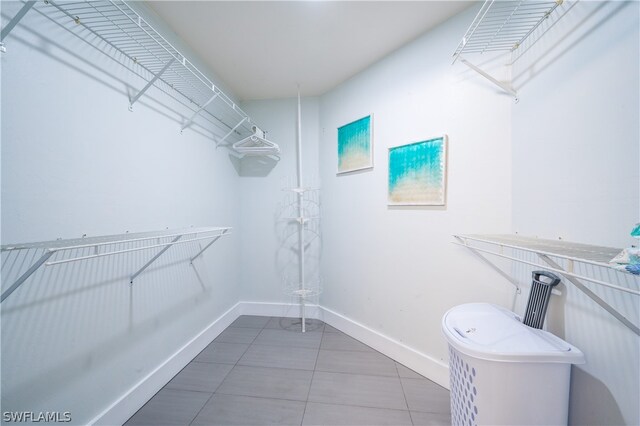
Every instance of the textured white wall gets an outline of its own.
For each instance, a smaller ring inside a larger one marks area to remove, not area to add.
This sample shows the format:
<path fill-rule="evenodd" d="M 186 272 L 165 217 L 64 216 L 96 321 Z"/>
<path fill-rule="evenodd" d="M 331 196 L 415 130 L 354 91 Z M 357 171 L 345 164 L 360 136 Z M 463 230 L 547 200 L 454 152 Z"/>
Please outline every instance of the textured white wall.
<path fill-rule="evenodd" d="M 224 151 L 217 150 L 200 127 L 178 134 L 182 117 L 191 115 L 188 110 L 154 88 L 129 113 L 127 91 L 143 88 L 144 80 L 37 12 L 31 11 L 6 40 L 8 52 L 2 55 L 2 244 L 88 236 L 195 226 L 218 225 L 239 227 L 238 176 Z M 216 242 L 192 268 L 187 259 L 198 251 L 199 242 L 172 247 L 129 288 L 128 276 L 153 256 L 150 251 L 40 269 L 2 304 L 2 411 L 70 411 L 75 424 L 86 424 L 239 300 L 239 235 L 235 233 Z M 32 251 L 25 257 L 3 256 L 3 289 L 40 254 Z M 4 2 L 3 17 L 12 16 L 23 3 Z"/>
<path fill-rule="evenodd" d="M 447 346 L 440 328 L 441 317 L 449 308 L 465 302 L 486 301 L 509 305 L 513 294 L 513 287 L 463 249 L 450 243 L 454 233 L 507 233 L 511 228 L 511 98 L 498 93 L 491 85 L 461 65 L 451 66 L 451 55 L 459 39 L 474 16 L 475 10 L 469 10 L 424 35 L 322 97 L 320 110 L 321 122 L 320 160 L 323 195 L 323 248 L 322 269 L 326 287 L 321 298 L 322 305 L 403 343 L 438 361 L 447 362 Z M 449 136 L 447 207 L 387 207 L 388 148 L 444 134 Z M 374 114 L 374 169 L 337 177 L 337 127 L 370 113 Z"/>
<path fill-rule="evenodd" d="M 640 116 L 639 58 L 640 46 L 639 24 L 640 8 L 638 2 L 579 2 L 515 63 L 513 70 L 514 84 L 519 91 L 521 100 L 513 109 L 513 227 L 520 234 L 617 247 L 638 243 L 628 235 L 640 214 L 640 178 L 639 174 L 640 136 L 638 120 Z M 640 424 L 640 338 L 568 282 L 563 295 L 550 306 L 549 328 L 586 352 L 587 364 L 573 368 L 570 422 L 574 424 Z M 585 283 L 635 324 L 640 324 L 640 299 L 635 296 Z M 581 272 L 615 284 L 638 288 L 639 279 L 608 271 L 584 267 Z M 513 270 L 522 282 L 530 281 L 530 268 L 518 267 Z M 526 291 L 519 302 L 521 310 L 525 305 Z M 559 9 L 564 12 L 573 4 L 568 2 Z"/>

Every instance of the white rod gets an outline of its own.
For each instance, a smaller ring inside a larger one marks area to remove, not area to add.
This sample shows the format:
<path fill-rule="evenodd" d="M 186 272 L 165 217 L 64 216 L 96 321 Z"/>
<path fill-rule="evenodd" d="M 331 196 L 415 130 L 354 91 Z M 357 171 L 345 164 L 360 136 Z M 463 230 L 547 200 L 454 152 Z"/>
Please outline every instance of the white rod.
<path fill-rule="evenodd" d="M 463 243 L 452 242 L 452 244 L 458 245 L 470 249 L 490 254 L 518 262 L 545 269 L 562 274 L 563 275 L 585 280 L 597 284 L 617 290 L 640 296 L 640 291 L 635 290 L 612 284 L 599 280 L 568 272 L 564 270 L 555 268 L 524 260 L 483 249 L 473 247 Z"/>
<path fill-rule="evenodd" d="M 499 81 L 481 69 L 467 61 L 466 59 L 461 59 L 462 64 L 463 63 L 496 85 L 513 96 L 517 98 L 517 93 L 514 89 L 503 83 Z"/>
<path fill-rule="evenodd" d="M 300 220 L 298 224 L 299 232 L 299 245 L 300 267 L 300 280 L 302 320 L 302 333 L 306 333 L 305 304 L 305 260 L 304 237 L 304 221 Z M 298 188 L 303 188 L 302 149 L 302 139 L 301 132 L 302 128 L 301 123 L 301 109 L 300 92 L 298 86 L 298 105 L 297 112 L 298 136 L 297 140 L 298 150 L 297 162 L 298 180 Z M 298 201 L 298 215 L 301 219 L 304 217 L 303 200 L 303 193 L 299 191 L 297 195 Z"/>
<path fill-rule="evenodd" d="M 197 241 L 213 238 L 219 237 L 223 235 L 230 235 L 227 233 L 223 233 L 225 234 L 207 236 L 205 237 L 195 238 L 174 242 L 170 242 L 142 247 L 121 250 L 104 253 L 96 254 L 91 255 L 56 261 L 49 262 L 45 263 L 45 266 L 51 266 L 59 264 L 67 263 L 95 258 L 100 257 L 137 251 L 160 247 L 168 246 L 187 243 Z"/>

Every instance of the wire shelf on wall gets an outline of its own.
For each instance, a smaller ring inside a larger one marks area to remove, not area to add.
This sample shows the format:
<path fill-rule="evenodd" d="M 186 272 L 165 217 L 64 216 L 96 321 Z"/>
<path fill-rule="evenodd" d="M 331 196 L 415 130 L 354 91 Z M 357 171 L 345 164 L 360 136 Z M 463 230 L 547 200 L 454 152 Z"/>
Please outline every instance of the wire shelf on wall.
<path fill-rule="evenodd" d="M 636 334 L 640 336 L 640 327 L 626 317 L 581 281 L 587 281 L 600 286 L 636 296 L 640 296 L 640 279 L 635 275 L 613 265 L 609 262 L 620 252 L 621 249 L 569 242 L 535 238 L 516 235 L 453 235 L 456 240 L 455 244 L 468 248 L 486 262 L 493 264 L 480 253 L 483 253 L 555 272 L 559 274 L 590 298 Z M 575 273 L 574 268 L 576 263 L 617 271 L 627 277 L 633 277 L 631 285 L 622 286 L 584 274 Z M 541 262 L 534 262 L 505 253 L 504 249 L 535 254 Z M 499 247 L 499 251 L 491 250 L 485 246 Z M 504 276 L 517 285 L 510 277 Z"/>
<path fill-rule="evenodd" d="M 482 53 L 492 51 L 512 51 L 518 48 L 522 43 L 563 1 L 527 1 L 523 0 L 515 1 L 505 1 L 487 0 L 483 5 L 460 42 L 454 54 L 454 61 L 466 53 Z"/>
<path fill-rule="evenodd" d="M 191 263 L 197 258 L 222 236 L 228 235 L 231 229 L 230 227 L 200 227 L 172 230 L 168 230 L 138 233 L 133 233 L 72 239 L 63 239 L 41 242 L 4 245 L 0 246 L 1 252 L 9 252 L 34 249 L 42 250 L 43 254 L 15 281 L 0 295 L 0 302 L 4 301 L 7 297 L 20 287 L 32 274 L 42 266 L 52 266 L 61 264 L 88 260 L 138 251 L 154 249 L 159 249 L 157 253 L 143 266 L 130 275 L 130 283 L 172 246 L 208 240 L 208 243 L 189 259 Z M 122 244 L 128 244 L 133 246 L 121 249 Z M 55 260 L 48 260 L 58 253 L 60 253 Z M 75 255 L 78 251 L 84 252 L 81 256 Z M 69 257 L 64 253 L 72 253 Z"/>
<path fill-rule="evenodd" d="M 126 57 L 132 64 L 140 67 L 148 73 L 150 77 L 145 86 L 129 97 L 130 110 L 150 87 L 156 85 L 166 91 L 174 91 L 186 100 L 193 112 L 181 126 L 181 131 L 191 126 L 198 115 L 206 115 L 208 121 L 216 125 L 220 134 L 214 137 L 217 143 L 227 145 L 256 133 L 257 126 L 246 113 L 212 82 L 177 49 L 170 43 L 123 0 L 67 1 L 46 0 L 37 6 L 37 10 L 58 22 L 79 25 Z M 35 5 L 35 1 L 26 1 L 21 10 L 2 29 L 2 42 L 25 14 Z"/>
<path fill-rule="evenodd" d="M 542 0 L 512 0 L 508 1 L 494 0 L 486 0 L 459 43 L 453 55 L 453 64 L 459 59 L 463 63 L 486 78 L 517 99 L 517 92 L 510 86 L 496 79 L 468 61 L 463 55 L 476 53 L 480 54 L 488 52 L 514 51 L 519 48 L 526 39 L 531 36 L 534 32 L 551 14 L 556 8 L 562 4 L 563 0 L 546 1 Z"/>

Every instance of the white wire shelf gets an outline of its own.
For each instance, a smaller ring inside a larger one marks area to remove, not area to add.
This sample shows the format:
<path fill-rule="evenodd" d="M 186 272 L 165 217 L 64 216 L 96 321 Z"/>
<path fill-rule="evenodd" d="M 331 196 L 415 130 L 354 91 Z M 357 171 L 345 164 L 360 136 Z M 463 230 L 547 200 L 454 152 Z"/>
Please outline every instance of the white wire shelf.
<path fill-rule="evenodd" d="M 224 136 L 217 135 L 213 138 L 220 144 L 229 144 L 254 134 L 257 127 L 246 113 L 215 85 L 190 61 L 126 3 L 121 0 L 71 1 L 46 0 L 36 5 L 37 10 L 62 25 L 83 26 L 92 36 L 97 37 L 111 47 L 125 56 L 133 66 L 138 66 L 147 72 L 150 77 L 146 86 L 130 97 L 130 109 L 151 86 L 156 85 L 168 93 L 173 91 L 185 99 L 194 113 L 182 124 L 181 131 L 193 124 L 197 116 L 201 114 L 211 123 L 215 125 Z M 2 30 L 2 38 L 3 42 L 13 28 L 36 2 L 27 0 L 24 6 Z"/>
<path fill-rule="evenodd" d="M 581 282 L 588 281 L 595 284 L 636 296 L 640 296 L 640 277 L 615 267 L 608 262 L 622 250 L 615 248 L 591 245 L 555 240 L 541 239 L 516 235 L 453 235 L 456 240 L 455 244 L 468 248 L 490 265 L 492 263 L 479 253 L 484 253 L 555 272 L 561 275 L 635 333 L 640 335 L 640 328 Z M 619 272 L 625 276 L 632 278 L 630 287 L 615 284 L 583 274 L 574 273 L 574 262 L 605 268 Z M 517 251 L 521 251 L 535 254 L 542 262 L 538 263 L 503 253 L 505 248 Z M 497 246 L 499 251 L 490 250 L 483 247 L 487 245 Z M 555 259 L 563 259 L 566 263 L 566 268 L 559 264 Z M 506 277 L 517 286 L 514 279 Z M 504 272 L 498 271 L 504 276 Z"/>
<path fill-rule="evenodd" d="M 555 240 L 542 239 L 515 235 L 457 235 L 455 236 L 467 240 L 499 245 L 505 247 L 523 250 L 531 252 L 544 254 L 569 260 L 605 267 L 611 267 L 609 261 L 615 257 L 621 250 L 621 249 Z"/>
<path fill-rule="evenodd" d="M 522 0 L 511 1 L 486 0 L 458 45 L 454 54 L 454 61 L 464 54 L 473 53 L 482 53 L 490 51 L 512 51 L 518 48 L 551 13 L 561 4 L 564 0 L 550 1 Z"/>
<path fill-rule="evenodd" d="M 50 266 L 92 259 L 138 251 L 153 249 L 160 249 L 146 264 L 130 276 L 130 283 L 165 252 L 172 246 L 206 240 L 210 240 L 197 254 L 190 258 L 191 263 L 221 237 L 230 233 L 231 227 L 201 227 L 172 230 L 168 230 L 138 233 L 129 233 L 114 235 L 48 241 L 40 242 L 4 245 L 0 246 L 2 252 L 36 249 L 45 251 L 40 258 L 9 287 L 1 295 L 0 302 L 4 301 L 8 296 L 16 290 L 38 269 L 43 265 Z M 87 255 L 64 257 L 64 253 L 74 252 L 93 248 L 93 253 Z M 135 243 L 135 247 L 119 248 L 123 244 L 131 244 Z M 56 260 L 48 261 L 57 253 L 62 253 Z"/>
<path fill-rule="evenodd" d="M 516 90 L 508 84 L 498 80 L 467 60 L 463 56 L 469 54 L 480 54 L 490 52 L 504 52 L 517 50 L 527 38 L 531 36 L 535 31 L 551 14 L 556 8 L 562 4 L 564 0 L 554 0 L 550 1 L 540 0 L 486 0 L 459 43 L 453 55 L 453 64 L 459 59 L 463 63 L 518 100 Z"/>

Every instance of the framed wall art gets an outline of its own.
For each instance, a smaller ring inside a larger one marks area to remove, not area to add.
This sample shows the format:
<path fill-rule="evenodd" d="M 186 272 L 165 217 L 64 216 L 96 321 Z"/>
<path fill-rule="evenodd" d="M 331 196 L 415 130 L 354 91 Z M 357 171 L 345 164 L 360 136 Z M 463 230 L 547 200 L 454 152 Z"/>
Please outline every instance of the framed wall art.
<path fill-rule="evenodd" d="M 337 173 L 340 174 L 371 168 L 373 167 L 373 124 L 372 115 L 368 115 L 338 128 L 338 164 Z"/>
<path fill-rule="evenodd" d="M 388 204 L 402 206 L 444 206 L 446 197 L 446 181 L 447 135 L 439 137 L 396 147 L 389 148 Z"/>

